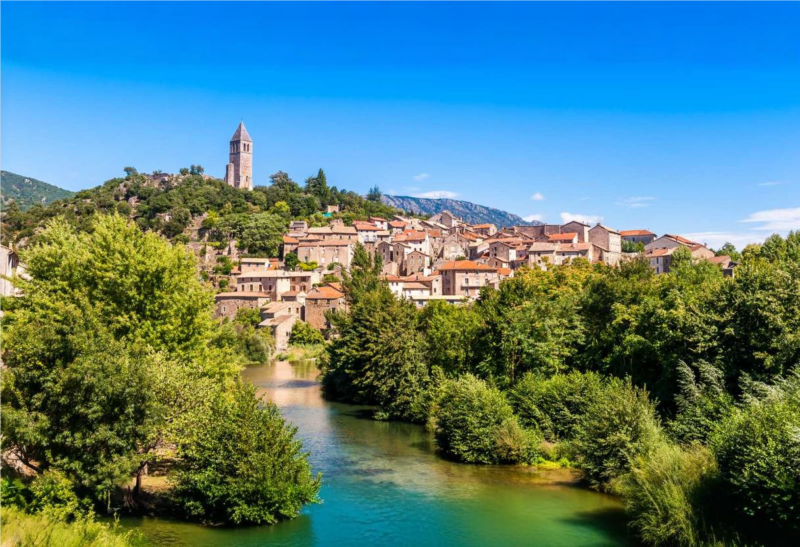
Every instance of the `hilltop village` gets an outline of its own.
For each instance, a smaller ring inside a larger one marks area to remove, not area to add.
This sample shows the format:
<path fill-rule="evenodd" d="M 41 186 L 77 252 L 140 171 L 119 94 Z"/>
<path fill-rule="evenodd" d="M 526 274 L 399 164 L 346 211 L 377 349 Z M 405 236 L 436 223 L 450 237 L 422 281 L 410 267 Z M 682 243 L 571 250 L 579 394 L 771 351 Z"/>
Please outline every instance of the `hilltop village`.
<path fill-rule="evenodd" d="M 496 287 L 521 267 L 542 268 L 580 259 L 613 266 L 643 254 L 657 274 L 669 272 L 673 253 L 680 248 L 687 248 L 693 258 L 717 263 L 730 276 L 735 265 L 729 256 L 719 256 L 702 244 L 677 235 L 667 234 L 660 236 L 643 229 L 619 231 L 599 223 L 594 226 L 578 221 L 558 225 L 547 224 L 500 227 L 493 224 L 468 224 L 448 211 L 424 219 L 401 215 L 384 218 L 375 216 L 346 225 L 342 219 L 332 218 L 328 226 L 310 227 L 306 221 L 291 221 L 282 242 L 280 257 L 241 256 L 233 240 L 224 252 L 235 266 L 227 284 L 231 289 L 216 295 L 216 312 L 218 317 L 234 318 L 241 308 L 260 309 L 263 321 L 258 326 L 271 329 L 278 349 L 286 348 L 295 321 L 304 321 L 322 332 L 329 328 L 326 312 L 344 307 L 347 302 L 341 285 L 342 271 L 349 269 L 357 244 L 381 259 L 383 276 L 395 296 L 411 300 L 419 307 L 435 299 L 455 304 L 476 299 L 484 286 Z M 230 156 L 225 179 L 228 184 L 237 188 L 252 190 L 252 139 L 241 122 L 230 142 Z M 329 205 L 324 215 L 330 217 L 340 212 L 338 206 Z M 207 255 L 200 258 L 207 263 L 219 257 Z"/>

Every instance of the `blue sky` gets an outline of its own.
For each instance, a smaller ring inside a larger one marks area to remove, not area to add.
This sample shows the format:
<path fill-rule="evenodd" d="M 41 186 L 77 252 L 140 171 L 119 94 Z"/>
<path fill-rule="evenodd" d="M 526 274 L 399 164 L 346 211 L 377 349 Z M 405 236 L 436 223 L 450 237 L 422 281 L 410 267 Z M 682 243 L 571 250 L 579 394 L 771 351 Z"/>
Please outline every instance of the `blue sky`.
<path fill-rule="evenodd" d="M 223 176 L 228 140 L 242 118 L 254 140 L 254 179 L 267 185 L 271 173 L 284 169 L 299 183 L 322 166 L 333 184 L 364 193 L 375 183 L 388 194 L 454 196 L 554 223 L 573 216 L 603 222 L 618 229 L 648 228 L 654 231 L 694 235 L 715 246 L 728 239 L 740 244 L 800 225 L 800 4 L 650 3 L 470 4 L 84 3 L 4 3 L 1 8 L 2 168 L 75 190 L 90 187 L 121 174 L 124 166 L 173 172 L 192 163 L 202 164 L 211 175 Z"/>

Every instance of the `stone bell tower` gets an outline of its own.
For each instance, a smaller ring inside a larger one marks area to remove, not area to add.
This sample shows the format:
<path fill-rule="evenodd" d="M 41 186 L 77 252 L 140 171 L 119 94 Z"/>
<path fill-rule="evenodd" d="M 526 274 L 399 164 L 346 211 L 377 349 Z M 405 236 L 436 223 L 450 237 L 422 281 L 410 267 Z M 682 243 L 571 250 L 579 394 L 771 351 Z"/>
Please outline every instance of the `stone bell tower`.
<path fill-rule="evenodd" d="M 252 190 L 253 186 L 252 171 L 252 140 L 243 123 L 241 121 L 230 142 L 229 161 L 227 165 L 225 179 L 226 183 L 234 187 L 243 189 Z"/>

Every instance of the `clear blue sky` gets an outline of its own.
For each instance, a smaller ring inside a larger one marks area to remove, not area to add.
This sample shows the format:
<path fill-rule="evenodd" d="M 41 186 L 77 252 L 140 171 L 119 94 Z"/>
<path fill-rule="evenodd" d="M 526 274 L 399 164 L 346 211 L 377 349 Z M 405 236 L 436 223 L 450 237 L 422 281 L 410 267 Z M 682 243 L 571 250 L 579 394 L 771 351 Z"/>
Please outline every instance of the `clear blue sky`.
<path fill-rule="evenodd" d="M 322 166 L 333 184 L 364 193 L 375 183 L 388 194 L 452 193 L 467 200 L 558 223 L 564 214 L 598 217 L 617 229 L 648 228 L 659 233 L 699 234 L 712 245 L 731 238 L 739 244 L 800 225 L 800 4 L 647 3 L 480 4 L 70 3 L 2 3 L 2 168 L 75 190 L 90 187 L 121 174 L 125 165 L 173 172 L 192 163 L 202 164 L 211 175 L 223 176 L 229 138 L 242 118 L 254 140 L 254 179 L 266 185 L 270 174 L 284 169 L 299 183 Z"/>

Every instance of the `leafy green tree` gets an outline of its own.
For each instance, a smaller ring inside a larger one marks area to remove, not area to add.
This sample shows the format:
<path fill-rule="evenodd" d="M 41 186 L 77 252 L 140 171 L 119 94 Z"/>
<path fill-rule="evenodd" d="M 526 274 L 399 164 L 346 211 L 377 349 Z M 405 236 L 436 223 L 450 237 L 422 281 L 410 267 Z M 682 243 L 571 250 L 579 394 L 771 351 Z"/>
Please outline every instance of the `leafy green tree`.
<path fill-rule="evenodd" d="M 580 464 L 592 485 L 604 489 L 611 489 L 615 481 L 630 470 L 632 459 L 646 454 L 655 448 L 661 437 L 660 427 L 655 414 L 655 409 L 645 390 L 633 386 L 629 379 L 611 378 L 591 402 L 586 410 L 576 442 L 576 449 L 580 457 Z"/>
<path fill-rule="evenodd" d="M 642 242 L 622 241 L 621 248 L 622 252 L 629 253 L 641 253 L 645 251 L 645 247 Z"/>
<path fill-rule="evenodd" d="M 540 431 L 548 441 L 573 440 L 579 433 L 582 420 L 592 400 L 596 397 L 603 387 L 601 377 L 593 372 L 582 373 L 577 371 L 572 371 L 566 374 L 556 374 L 549 378 L 541 374 L 527 373 L 508 393 L 509 399 L 522 425 Z"/>
<path fill-rule="evenodd" d="M 324 344 L 325 340 L 321 333 L 306 322 L 302 321 L 296 321 L 293 326 L 290 336 L 290 343 L 294 345 L 307 345 Z"/>
<path fill-rule="evenodd" d="M 733 244 L 729 242 L 727 242 L 715 252 L 715 256 L 729 256 L 732 260 L 737 261 L 741 259 L 741 255 Z"/>
<path fill-rule="evenodd" d="M 320 475 L 314 476 L 300 442 L 296 438 L 296 429 L 285 422 L 276 406 L 272 402 L 260 407 L 253 385 L 238 382 L 229 396 L 214 397 L 201 426 L 194 428 L 192 436 L 180 442 L 177 452 L 181 463 L 175 477 L 174 497 L 177 503 L 190 518 L 212 523 L 251 524 L 270 524 L 297 516 L 304 504 L 316 502 L 321 480 Z"/>
<path fill-rule="evenodd" d="M 734 498 L 737 513 L 750 518 L 757 527 L 769 529 L 771 526 L 784 533 L 800 533 L 800 423 L 800 373 L 796 372 L 787 380 L 774 387 L 768 389 L 766 398 L 753 400 L 744 408 L 736 412 L 721 425 L 712 445 L 717 458 L 721 477 L 728 494 Z"/>
<path fill-rule="evenodd" d="M 538 447 L 538 439 L 520 428 L 504 395 L 496 388 L 487 386 L 484 381 L 468 374 L 457 379 L 446 381 L 442 390 L 442 394 L 435 411 L 435 437 L 438 448 L 448 457 L 468 463 L 514 463 L 522 461 L 530 461 L 536 454 Z M 513 442 L 508 442 L 507 438 L 514 438 Z M 508 446 L 514 446 L 514 450 L 509 450 Z"/>
<path fill-rule="evenodd" d="M 298 257 L 296 253 L 290 253 L 285 253 L 284 260 L 284 265 L 287 270 L 291 271 L 295 270 L 299 263 Z"/>
<path fill-rule="evenodd" d="M 382 267 L 381 259 L 379 255 L 370 255 L 366 250 L 361 243 L 357 243 L 354 250 L 354 254 L 349 271 L 343 272 L 344 279 L 342 284 L 349 301 L 353 303 L 357 302 L 361 295 L 378 290 L 380 286 L 385 284 L 380 278 Z"/>
<path fill-rule="evenodd" d="M 448 377 L 456 377 L 470 371 L 474 362 L 473 345 L 480 327 L 480 318 L 474 307 L 470 305 L 456 306 L 440 301 L 432 301 L 426 305 L 421 314 L 421 330 L 423 334 L 425 345 L 424 351 L 427 361 L 431 367 L 440 367 Z"/>
<path fill-rule="evenodd" d="M 367 195 L 367 201 L 376 202 L 380 202 L 382 193 L 378 186 L 373 186 L 369 191 Z"/>

